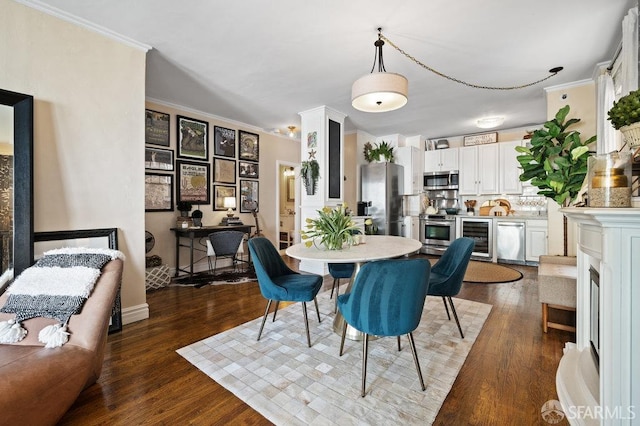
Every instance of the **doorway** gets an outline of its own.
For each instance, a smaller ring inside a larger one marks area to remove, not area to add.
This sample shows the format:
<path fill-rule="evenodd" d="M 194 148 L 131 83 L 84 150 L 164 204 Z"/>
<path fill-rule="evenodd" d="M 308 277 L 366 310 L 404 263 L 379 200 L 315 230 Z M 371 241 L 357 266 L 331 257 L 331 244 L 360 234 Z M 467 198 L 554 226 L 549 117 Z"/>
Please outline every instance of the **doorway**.
<path fill-rule="evenodd" d="M 299 214 L 298 210 L 300 194 L 299 193 L 299 164 L 278 161 L 277 166 L 278 170 L 277 177 L 278 199 L 276 217 L 276 227 L 278 240 L 277 244 L 278 250 L 284 250 L 289 246 L 299 241 Z"/>

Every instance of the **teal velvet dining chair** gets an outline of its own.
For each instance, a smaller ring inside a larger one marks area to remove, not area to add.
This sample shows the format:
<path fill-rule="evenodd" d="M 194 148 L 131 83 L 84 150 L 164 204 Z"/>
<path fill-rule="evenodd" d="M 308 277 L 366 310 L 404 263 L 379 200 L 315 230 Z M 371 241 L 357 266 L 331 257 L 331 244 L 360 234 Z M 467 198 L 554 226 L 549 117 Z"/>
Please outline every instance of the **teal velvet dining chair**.
<path fill-rule="evenodd" d="M 259 342 L 267 318 L 272 301 L 276 301 L 276 311 L 279 301 L 296 302 L 302 302 L 308 347 L 311 347 L 306 302 L 314 301 L 318 320 L 321 321 L 316 296 L 323 283 L 323 277 L 315 274 L 301 274 L 290 269 L 285 263 L 275 247 L 266 237 L 255 237 L 248 240 L 248 245 L 253 261 L 261 294 L 268 300 L 263 319 L 257 338 Z"/>
<path fill-rule="evenodd" d="M 340 279 L 350 279 L 352 276 L 355 269 L 355 263 L 329 263 L 328 268 L 329 272 L 333 279 L 333 283 L 330 295 L 330 298 L 332 298 L 334 293 L 334 288 L 336 291 L 336 296 L 334 309 L 334 313 L 337 312 L 337 298 L 339 294 L 339 289 Z"/>
<path fill-rule="evenodd" d="M 425 259 L 403 259 L 401 260 L 385 260 L 370 262 L 363 265 L 357 275 L 349 293 L 338 296 L 338 307 L 347 324 L 364 333 L 363 342 L 361 396 L 366 396 L 366 376 L 369 336 L 398 336 L 398 350 L 400 350 L 400 336 L 407 334 L 421 387 L 424 392 L 425 387 L 413 337 L 413 332 L 420 322 L 429 285 L 430 263 Z M 342 331 L 340 351 L 342 357 L 347 328 L 345 324 Z"/>
<path fill-rule="evenodd" d="M 455 239 L 441 257 L 433 266 L 431 270 L 428 295 L 442 297 L 449 321 L 451 318 L 447 304 L 448 301 L 455 319 L 460 335 L 464 340 L 464 335 L 453 302 L 452 297 L 458 294 L 461 288 L 465 273 L 475 244 L 473 239 L 465 237 Z"/>

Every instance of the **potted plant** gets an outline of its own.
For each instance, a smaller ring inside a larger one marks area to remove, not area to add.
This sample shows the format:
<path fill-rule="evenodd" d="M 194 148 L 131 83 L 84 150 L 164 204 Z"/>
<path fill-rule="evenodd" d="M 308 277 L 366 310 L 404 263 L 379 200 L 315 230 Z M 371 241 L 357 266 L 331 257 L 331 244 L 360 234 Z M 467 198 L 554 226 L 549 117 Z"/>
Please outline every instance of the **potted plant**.
<path fill-rule="evenodd" d="M 325 247 L 329 250 L 341 250 L 346 243 L 349 246 L 354 243 L 353 235 L 358 229 L 356 225 L 346 211 L 346 203 L 333 208 L 327 207 L 317 211 L 319 215 L 317 219 L 306 218 L 307 223 L 305 228 L 301 233 L 301 237 L 305 242 L 305 246 L 310 247 L 317 242 Z"/>
<path fill-rule="evenodd" d="M 516 157 L 523 170 L 519 177 L 520 181 L 527 181 L 531 180 L 531 184 L 539 189 L 538 194 L 554 200 L 563 207 L 567 207 L 574 202 L 582 187 L 587 175 L 587 167 L 588 159 L 592 153 L 587 146 L 596 140 L 596 135 L 582 142 L 579 132 L 566 130 L 581 120 L 574 118 L 564 122 L 570 110 L 569 104 L 558 111 L 554 119 L 544 123 L 543 128 L 534 131 L 530 141 L 531 147 L 523 146 L 516 147 L 516 151 L 522 154 Z M 566 217 L 564 217 L 564 251 L 567 256 L 567 228 Z"/>
<path fill-rule="evenodd" d="M 176 205 L 177 210 L 181 212 L 181 216 L 184 217 L 188 217 L 190 211 L 191 211 L 192 207 L 192 203 L 184 201 L 178 201 Z"/>
<path fill-rule="evenodd" d="M 383 140 L 380 144 L 375 143 L 373 147 L 369 141 L 364 146 L 363 153 L 366 161 L 370 163 L 373 162 L 394 162 L 393 149 L 395 148 Z"/>
<path fill-rule="evenodd" d="M 306 190 L 307 195 L 314 195 L 316 190 L 317 185 L 317 181 L 320 177 L 320 170 L 319 163 L 314 159 L 306 161 L 301 162 L 301 176 L 303 180 Z"/>
<path fill-rule="evenodd" d="M 640 146 L 640 88 L 619 99 L 608 112 L 608 120 L 610 120 L 614 128 L 621 131 L 625 140 L 631 149 Z"/>

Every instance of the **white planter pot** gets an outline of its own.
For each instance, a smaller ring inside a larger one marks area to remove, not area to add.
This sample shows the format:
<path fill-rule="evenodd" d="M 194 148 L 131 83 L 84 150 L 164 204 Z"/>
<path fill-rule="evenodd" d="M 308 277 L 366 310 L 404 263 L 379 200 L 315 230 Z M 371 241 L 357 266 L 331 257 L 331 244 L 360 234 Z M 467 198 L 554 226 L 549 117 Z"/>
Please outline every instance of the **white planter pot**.
<path fill-rule="evenodd" d="M 624 139 L 630 148 L 635 148 L 640 146 L 640 122 L 637 122 L 630 125 L 621 127 L 619 130 L 621 131 Z"/>

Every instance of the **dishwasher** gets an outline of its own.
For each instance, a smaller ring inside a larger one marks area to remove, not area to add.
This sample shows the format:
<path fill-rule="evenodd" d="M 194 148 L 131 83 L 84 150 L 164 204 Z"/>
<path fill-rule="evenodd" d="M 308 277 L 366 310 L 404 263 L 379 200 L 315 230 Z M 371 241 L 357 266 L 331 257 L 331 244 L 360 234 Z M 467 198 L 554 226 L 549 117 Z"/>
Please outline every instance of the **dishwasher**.
<path fill-rule="evenodd" d="M 497 243 L 497 261 L 505 263 L 525 264 L 525 222 L 497 221 L 497 233 L 496 237 Z"/>

